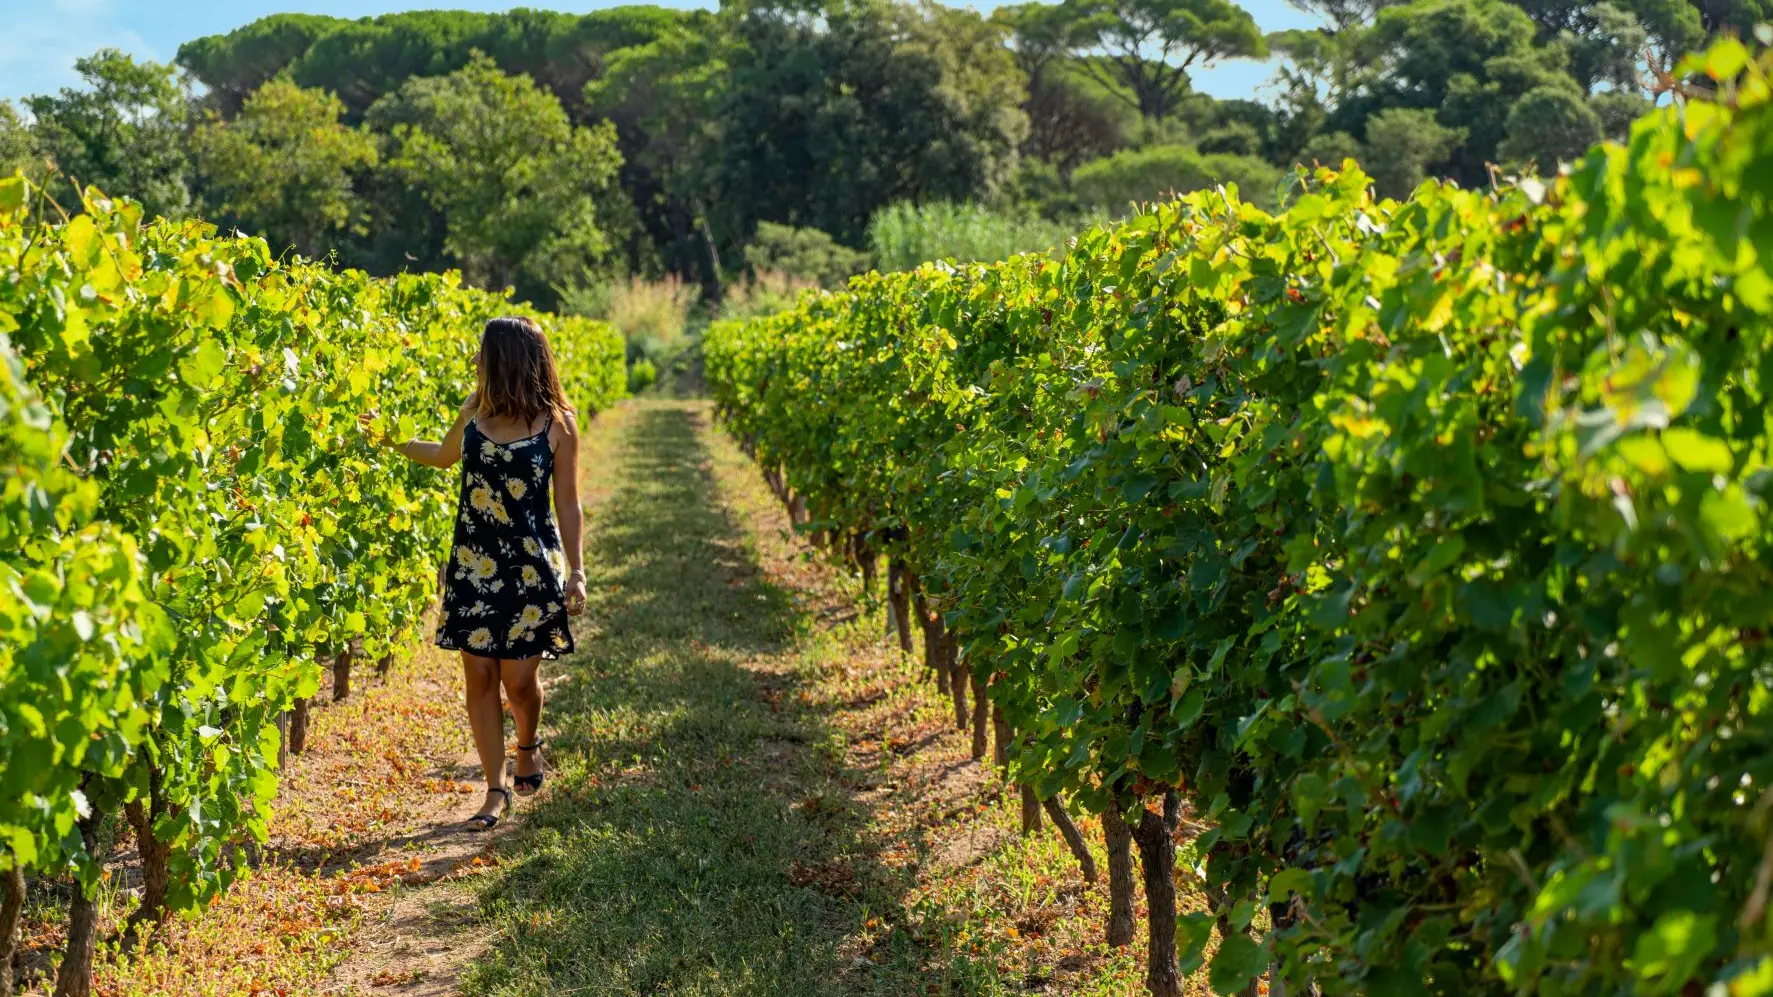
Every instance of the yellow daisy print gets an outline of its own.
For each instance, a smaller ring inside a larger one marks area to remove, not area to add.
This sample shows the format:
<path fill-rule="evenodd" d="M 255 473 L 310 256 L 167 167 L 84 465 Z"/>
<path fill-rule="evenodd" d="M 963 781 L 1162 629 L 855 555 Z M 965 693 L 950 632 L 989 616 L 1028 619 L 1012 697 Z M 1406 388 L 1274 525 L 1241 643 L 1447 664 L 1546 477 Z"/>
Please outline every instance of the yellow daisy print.
<path fill-rule="evenodd" d="M 541 547 L 538 541 L 532 537 L 524 537 L 522 542 L 525 552 L 531 556 L 539 556 L 541 552 Z"/>
<path fill-rule="evenodd" d="M 567 645 L 567 641 L 565 635 L 559 631 L 555 631 L 552 637 L 552 643 L 555 649 L 564 649 Z"/>
<path fill-rule="evenodd" d="M 470 494 L 470 504 L 477 510 L 502 524 L 510 523 L 509 516 L 501 500 L 497 498 L 489 485 L 483 483 L 472 490 Z"/>
<path fill-rule="evenodd" d="M 534 587 L 540 584 L 540 572 L 532 565 L 524 565 L 521 570 L 522 582 L 525 587 Z"/>
<path fill-rule="evenodd" d="M 523 480 L 516 478 L 505 478 L 505 485 L 506 489 L 513 498 L 520 500 L 524 498 L 528 491 L 528 486 Z"/>
<path fill-rule="evenodd" d="M 486 649 L 490 647 L 492 642 L 492 634 L 488 628 L 482 627 L 473 631 L 468 638 L 469 646 L 475 649 Z"/>
<path fill-rule="evenodd" d="M 532 604 L 525 606 L 519 618 L 519 623 L 526 628 L 532 628 L 539 624 L 543 617 L 541 608 Z"/>

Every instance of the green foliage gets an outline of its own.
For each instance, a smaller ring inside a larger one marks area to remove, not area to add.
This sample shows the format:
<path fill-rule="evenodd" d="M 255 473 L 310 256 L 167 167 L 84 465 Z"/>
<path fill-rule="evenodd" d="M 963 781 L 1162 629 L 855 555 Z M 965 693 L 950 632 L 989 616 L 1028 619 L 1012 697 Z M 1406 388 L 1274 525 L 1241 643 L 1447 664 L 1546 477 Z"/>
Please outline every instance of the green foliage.
<path fill-rule="evenodd" d="M 150 214 L 177 218 L 187 213 L 191 198 L 188 184 L 189 156 L 185 141 L 185 127 L 189 117 L 189 97 L 174 68 L 136 60 L 116 50 L 107 49 L 75 62 L 86 88 L 65 88 L 57 95 L 32 96 L 24 100 L 34 119 L 33 135 L 37 149 L 51 160 L 59 174 L 50 186 L 55 198 L 71 210 L 80 205 L 79 185 L 94 185 L 139 199 Z"/>
<path fill-rule="evenodd" d="M 1148 121 L 1160 121 L 1174 111 L 1187 88 L 1189 69 L 1206 67 L 1223 58 L 1259 58 L 1267 55 L 1266 39 L 1249 13 L 1232 0 L 1067 0 L 1062 6 L 1075 18 L 1071 35 L 1080 55 L 1088 53 L 1099 58 L 1086 58 L 1079 64 L 1083 70 L 1124 95 L 1130 104 Z"/>
<path fill-rule="evenodd" d="M 1464 137 L 1462 132 L 1439 125 L 1433 111 L 1392 107 L 1380 112 L 1368 120 L 1361 160 L 1372 177 L 1381 195 L 1397 198 L 1405 198 L 1429 176 L 1431 167 L 1444 162 Z"/>
<path fill-rule="evenodd" d="M 263 17 L 225 35 L 211 35 L 181 44 L 175 61 L 195 76 L 209 91 L 217 110 L 228 118 L 238 113 L 249 96 L 303 56 L 318 38 L 343 26 L 348 22 L 319 15 L 285 13 Z"/>
<path fill-rule="evenodd" d="M 715 210 L 726 232 L 750 232 L 760 220 L 821 229 L 847 245 L 859 245 L 876 210 L 905 197 L 960 200 L 994 191 L 1009 180 L 1026 126 L 1018 106 L 1021 83 L 1015 62 L 995 39 L 995 29 L 971 11 L 913 7 L 879 0 L 844 0 L 826 5 L 816 19 L 792 5 L 760 3 L 732 6 L 728 22 L 730 75 L 712 114 L 723 130 L 714 164 Z"/>
<path fill-rule="evenodd" d="M 1272 903 L 1273 931 L 1259 946 L 1232 938 L 1211 965 L 1214 988 L 1232 993 L 1272 958 L 1290 993 L 1312 982 L 1326 994 L 1763 994 L 1773 973 L 1773 926 L 1764 891 L 1773 763 L 1767 421 L 1773 271 L 1758 248 L 1773 237 L 1773 59 L 1727 41 L 1683 70 L 1719 77 L 1727 102 L 1680 101 L 1634 126 L 1629 145 L 1594 148 L 1564 176 L 1487 193 L 1423 183 L 1404 201 L 1376 200 L 1360 171 L 1319 170 L 1283 216 L 1206 191 L 1081 235 L 1066 257 L 858 278 L 846 295 L 814 294 L 784 316 L 709 330 L 706 368 L 724 416 L 822 521 L 867 532 L 914 571 L 1018 734 L 1018 777 L 1096 810 L 1179 789 L 1212 827 L 1193 842 L 1201 874 L 1233 904 Z M 1190 960 L 1208 935 L 1189 930 Z"/>
<path fill-rule="evenodd" d="M 689 314 L 697 299 L 696 290 L 673 277 L 653 282 L 638 277 L 610 285 L 604 292 L 604 299 L 594 314 L 608 322 L 620 332 L 626 342 L 628 357 L 652 359 L 658 366 L 667 367 L 689 344 Z"/>
<path fill-rule="evenodd" d="M 746 264 L 755 272 L 774 272 L 805 279 L 826 287 L 837 287 L 850 276 L 868 269 L 869 254 L 837 244 L 828 234 L 816 229 L 795 228 L 763 221 L 744 254 Z"/>
<path fill-rule="evenodd" d="M 629 364 L 627 389 L 630 394 L 640 394 L 655 384 L 658 379 L 658 371 L 656 365 L 650 360 L 644 357 L 640 357 Z"/>
<path fill-rule="evenodd" d="M 10 176 L 21 171 L 35 180 L 42 180 L 45 164 L 35 136 L 10 101 L 0 99 L 0 176 Z"/>
<path fill-rule="evenodd" d="M 802 293 L 820 286 L 812 281 L 777 272 L 763 271 L 750 274 L 725 289 L 716 313 L 718 319 L 724 321 L 739 321 L 771 315 L 789 309 Z"/>
<path fill-rule="evenodd" d="M 611 183 L 621 162 L 613 128 L 606 124 L 590 128 L 573 126 L 556 98 L 527 77 L 505 75 L 486 57 L 477 57 L 466 67 L 445 77 L 412 79 L 370 110 L 370 122 L 391 135 L 389 166 L 419 185 L 446 220 L 445 246 L 473 283 L 490 288 L 516 287 L 525 298 L 548 300 L 552 288 L 594 266 L 609 250 L 609 237 L 600 225 L 599 201 L 611 196 Z"/>
<path fill-rule="evenodd" d="M 612 52 L 601 77 L 585 85 L 583 94 L 588 113 L 616 123 L 624 160 L 622 183 L 634 193 L 637 218 L 659 255 L 659 263 L 675 274 L 699 274 L 704 287 L 717 288 L 722 276 L 719 244 L 711 232 L 711 193 L 720 132 L 709 124 L 727 77 L 725 44 L 708 18 L 689 20 L 645 43 Z M 638 270 L 642 261 L 634 258 L 631 265 Z"/>
<path fill-rule="evenodd" d="M 1313 137 L 1297 155 L 1297 164 L 1309 167 L 1320 165 L 1339 167 L 1347 159 L 1360 159 L 1363 154 L 1361 143 L 1352 136 L 1344 132 L 1327 132 Z"/>
<path fill-rule="evenodd" d="M 323 255 L 335 235 L 358 220 L 361 213 L 354 187 L 354 175 L 377 164 L 378 152 L 373 137 L 340 123 L 343 105 L 335 96 L 280 80 L 268 83 L 247 97 L 239 115 L 228 121 L 210 120 L 196 130 L 192 143 L 194 158 L 222 212 L 257 234 L 286 239 L 300 252 L 311 257 Z"/>
<path fill-rule="evenodd" d="M 1252 157 L 1224 154 L 1203 155 L 1190 147 L 1178 145 L 1160 145 L 1122 152 L 1079 168 L 1073 175 L 1073 190 L 1082 205 L 1121 212 L 1129 202 L 1145 202 L 1175 194 L 1186 193 L 1222 184 L 1236 184 L 1242 196 L 1258 204 L 1273 205 L 1281 180 L 1281 171 L 1261 160 Z"/>
<path fill-rule="evenodd" d="M 1603 137 L 1602 119 L 1581 93 L 1564 87 L 1548 86 L 1529 91 L 1508 113 L 1507 136 L 1498 148 L 1498 154 L 1506 161 L 1529 164 L 1546 174 L 1555 172 L 1559 163 L 1576 159 L 1588 148 Z"/>
<path fill-rule="evenodd" d="M 388 432 L 409 432 L 443 417 L 470 389 L 475 332 L 486 319 L 516 309 L 505 298 L 462 288 L 454 275 L 404 276 L 387 282 L 302 262 L 279 262 L 261 239 L 217 237 L 209 225 L 144 218 L 141 206 L 89 192 L 84 213 L 55 226 L 32 221 L 39 193 L 17 177 L 0 187 L 0 391 L 0 459 L 9 468 L 0 502 L 0 804 L 0 856 L 48 872 L 71 869 L 90 890 L 100 871 L 72 827 L 76 815 L 105 814 L 134 799 L 153 807 L 154 834 L 172 848 L 172 906 L 198 905 L 231 880 L 244 843 L 264 840 L 279 746 L 275 717 L 318 687 L 316 655 L 359 638 L 371 656 L 413 636 L 431 600 L 436 553 L 447 544 L 452 480 L 366 444 L 355 416 L 373 408 Z M 588 413 L 613 403 L 625 386 L 620 337 L 605 324 L 546 318 L 570 396 Z"/>
<path fill-rule="evenodd" d="M 1035 217 L 1003 214 L 981 205 L 941 203 L 921 205 L 900 202 L 877 213 L 869 228 L 869 237 L 877 267 L 887 271 L 911 269 L 925 262 L 944 260 L 966 263 L 999 261 L 1023 252 L 1043 252 L 1061 247 L 1072 232 L 1070 226 Z"/>

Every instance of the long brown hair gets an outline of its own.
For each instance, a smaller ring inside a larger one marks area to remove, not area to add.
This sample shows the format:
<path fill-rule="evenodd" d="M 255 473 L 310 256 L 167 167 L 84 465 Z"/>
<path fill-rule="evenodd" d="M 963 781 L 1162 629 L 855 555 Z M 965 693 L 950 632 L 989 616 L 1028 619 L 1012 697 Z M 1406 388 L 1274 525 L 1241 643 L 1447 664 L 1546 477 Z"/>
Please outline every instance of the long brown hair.
<path fill-rule="evenodd" d="M 482 418 L 510 417 L 527 427 L 545 412 L 551 412 L 556 420 L 564 419 L 570 411 L 546 335 L 537 322 L 526 316 L 493 318 L 484 327 L 481 344 L 482 360 L 479 373 L 477 415 Z"/>

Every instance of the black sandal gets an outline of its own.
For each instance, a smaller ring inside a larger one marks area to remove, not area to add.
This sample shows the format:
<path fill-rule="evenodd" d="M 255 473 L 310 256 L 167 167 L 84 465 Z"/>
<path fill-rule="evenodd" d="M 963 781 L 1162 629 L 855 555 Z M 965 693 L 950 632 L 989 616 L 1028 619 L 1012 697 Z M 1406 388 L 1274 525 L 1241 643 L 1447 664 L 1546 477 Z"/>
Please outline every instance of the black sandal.
<path fill-rule="evenodd" d="M 476 814 L 467 819 L 467 823 L 477 829 L 483 831 L 491 830 L 498 824 L 502 816 L 514 806 L 511 791 L 503 787 L 488 787 L 487 794 L 498 793 L 503 795 L 506 801 L 500 813 L 488 814 Z"/>
<path fill-rule="evenodd" d="M 539 771 L 530 775 L 513 775 L 512 783 L 519 795 L 529 796 L 539 791 L 543 783 L 545 772 Z M 531 745 L 517 744 L 517 750 L 535 752 L 545 743 L 539 738 Z M 538 763 L 541 760 L 538 755 Z"/>

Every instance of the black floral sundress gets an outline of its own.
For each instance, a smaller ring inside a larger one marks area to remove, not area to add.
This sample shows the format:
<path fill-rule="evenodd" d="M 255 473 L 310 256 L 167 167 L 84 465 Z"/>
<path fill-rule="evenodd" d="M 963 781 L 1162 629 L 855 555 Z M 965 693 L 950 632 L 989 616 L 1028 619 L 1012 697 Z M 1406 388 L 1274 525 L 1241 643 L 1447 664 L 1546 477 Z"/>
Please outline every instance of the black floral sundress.
<path fill-rule="evenodd" d="M 445 574 L 441 616 L 436 635 L 437 646 L 503 660 L 519 660 L 539 656 L 553 659 L 574 649 L 564 605 L 565 559 L 549 496 L 554 455 L 547 439 L 552 420 L 539 434 L 504 445 L 491 440 L 470 419 L 464 431 L 461 487 L 451 555 Z"/>

